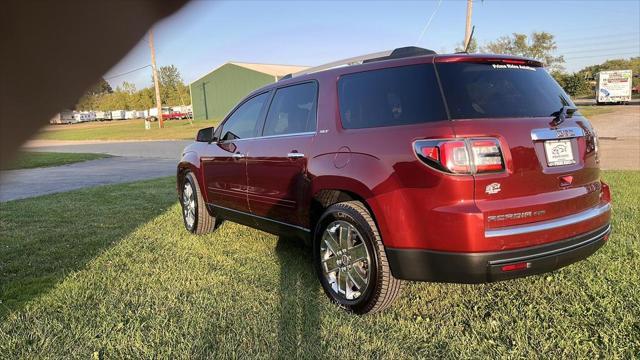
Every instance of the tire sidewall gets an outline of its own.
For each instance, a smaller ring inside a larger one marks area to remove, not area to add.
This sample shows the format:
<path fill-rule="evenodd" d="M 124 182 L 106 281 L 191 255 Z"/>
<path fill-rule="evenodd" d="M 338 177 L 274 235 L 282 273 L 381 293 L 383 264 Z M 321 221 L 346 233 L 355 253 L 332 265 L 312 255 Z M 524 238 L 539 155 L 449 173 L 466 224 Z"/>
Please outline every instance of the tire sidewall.
<path fill-rule="evenodd" d="M 379 282 L 378 276 L 379 272 L 379 261 L 378 254 L 374 247 L 375 237 L 373 231 L 362 216 L 353 208 L 331 206 L 319 220 L 315 229 L 313 246 L 314 258 L 314 264 L 318 277 L 323 289 L 330 299 L 343 308 L 352 311 L 357 311 L 367 306 L 377 290 Z M 347 222 L 355 227 L 363 238 L 363 240 L 371 259 L 369 284 L 364 294 L 359 298 L 355 300 L 348 300 L 341 297 L 334 293 L 324 275 L 321 264 L 320 247 L 323 233 L 328 225 L 332 222 L 338 220 Z"/>
<path fill-rule="evenodd" d="M 186 229 L 191 233 L 195 233 L 198 225 L 199 213 L 200 209 L 199 208 L 199 196 L 200 196 L 197 182 L 196 182 L 191 173 L 189 173 L 185 176 L 185 180 L 182 186 L 180 203 L 181 204 L 183 223 Z M 195 210 L 194 213 L 194 224 L 190 227 L 188 226 L 184 212 L 183 194 L 184 190 L 184 184 L 189 183 L 192 188 L 194 195 Z"/>

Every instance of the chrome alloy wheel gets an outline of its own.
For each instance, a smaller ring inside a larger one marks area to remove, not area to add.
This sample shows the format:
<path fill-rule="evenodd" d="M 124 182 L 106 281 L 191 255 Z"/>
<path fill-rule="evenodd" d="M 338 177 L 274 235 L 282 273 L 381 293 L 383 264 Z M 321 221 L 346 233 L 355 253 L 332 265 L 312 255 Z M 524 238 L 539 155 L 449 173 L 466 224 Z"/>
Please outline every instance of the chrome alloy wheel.
<path fill-rule="evenodd" d="M 338 220 L 330 223 L 326 228 L 322 236 L 320 247 L 321 269 L 327 282 L 335 294 L 349 301 L 356 300 L 366 292 L 371 276 L 371 257 L 362 236 L 354 226 L 347 222 Z"/>
<path fill-rule="evenodd" d="M 185 222 L 190 229 L 194 227 L 196 213 L 195 192 L 191 183 L 187 181 L 184 186 L 182 196 L 182 202 L 183 214 Z"/>

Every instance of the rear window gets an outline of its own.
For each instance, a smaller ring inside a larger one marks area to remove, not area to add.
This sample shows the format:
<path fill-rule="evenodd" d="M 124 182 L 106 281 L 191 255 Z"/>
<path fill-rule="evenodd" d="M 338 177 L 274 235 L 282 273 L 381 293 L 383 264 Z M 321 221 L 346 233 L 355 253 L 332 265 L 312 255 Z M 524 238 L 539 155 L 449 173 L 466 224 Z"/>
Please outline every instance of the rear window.
<path fill-rule="evenodd" d="M 523 117 L 547 117 L 559 110 L 564 106 L 574 106 L 569 97 L 544 68 L 525 66 L 484 63 L 440 63 L 436 65 L 450 113 L 452 119 L 485 118 Z"/>
<path fill-rule="evenodd" d="M 352 129 L 414 124 L 447 119 L 443 103 L 437 83 L 433 66 L 429 64 L 421 64 L 343 75 L 338 82 L 339 104 L 343 129 Z"/>

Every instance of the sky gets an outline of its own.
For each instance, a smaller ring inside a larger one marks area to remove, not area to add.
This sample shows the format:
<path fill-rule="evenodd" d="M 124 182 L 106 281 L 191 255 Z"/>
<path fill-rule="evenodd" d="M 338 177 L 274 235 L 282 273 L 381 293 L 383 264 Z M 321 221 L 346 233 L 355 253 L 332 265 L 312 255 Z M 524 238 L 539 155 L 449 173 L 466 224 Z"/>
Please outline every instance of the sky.
<path fill-rule="evenodd" d="M 349 57 L 406 46 L 418 46 L 434 50 L 439 53 L 451 52 L 463 41 L 465 29 L 466 0 L 408 1 L 229 1 L 193 0 L 178 12 L 153 27 L 158 66 L 175 64 L 188 84 L 228 61 L 316 66 Z M 565 70 L 573 72 L 589 65 L 601 63 L 607 59 L 640 56 L 640 0 L 607 1 L 603 0 L 562 1 L 544 0 L 534 1 L 474 0 L 472 21 L 475 26 L 474 36 L 480 45 L 512 33 L 530 34 L 535 31 L 545 31 L 555 35 L 558 48 L 556 53 L 565 56 Z M 148 40 L 145 36 L 122 60 L 105 74 L 105 78 L 115 87 L 126 81 L 134 83 L 138 89 L 151 85 L 151 71 L 149 67 L 120 76 L 119 75 L 150 64 Z"/>

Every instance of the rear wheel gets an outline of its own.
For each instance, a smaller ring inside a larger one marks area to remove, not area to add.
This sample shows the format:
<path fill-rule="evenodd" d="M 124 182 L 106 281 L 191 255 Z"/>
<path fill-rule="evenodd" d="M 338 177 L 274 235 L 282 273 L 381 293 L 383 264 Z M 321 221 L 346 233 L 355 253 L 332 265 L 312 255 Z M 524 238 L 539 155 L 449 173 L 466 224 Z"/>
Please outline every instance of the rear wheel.
<path fill-rule="evenodd" d="M 181 196 L 181 202 L 183 221 L 186 229 L 192 233 L 197 234 L 204 234 L 214 231 L 218 222 L 214 216 L 211 216 L 207 210 L 205 202 L 200 190 L 197 180 L 193 174 L 190 172 L 185 175 L 182 187 Z"/>
<path fill-rule="evenodd" d="M 314 236 L 314 260 L 319 279 L 327 295 L 335 302 L 347 310 L 358 314 L 373 313 L 383 310 L 392 304 L 395 299 L 400 293 L 402 283 L 391 274 L 382 241 L 372 217 L 362 203 L 355 201 L 333 204 L 325 212 L 318 223 Z"/>

